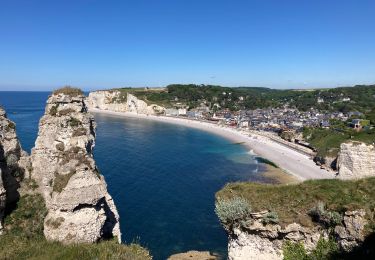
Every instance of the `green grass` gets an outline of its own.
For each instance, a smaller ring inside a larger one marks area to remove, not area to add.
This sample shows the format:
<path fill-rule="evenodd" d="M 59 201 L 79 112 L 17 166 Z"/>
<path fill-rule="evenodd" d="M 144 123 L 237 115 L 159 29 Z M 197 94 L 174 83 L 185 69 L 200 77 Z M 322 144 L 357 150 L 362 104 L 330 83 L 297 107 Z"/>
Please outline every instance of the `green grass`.
<path fill-rule="evenodd" d="M 55 174 L 55 178 L 53 182 L 53 191 L 60 193 L 62 192 L 62 191 L 67 185 L 70 179 L 75 173 L 76 172 L 70 172 L 70 173 L 62 175 L 63 174 Z"/>
<path fill-rule="evenodd" d="M 351 141 L 358 141 L 363 142 L 367 144 L 373 144 L 375 141 L 375 130 L 365 130 L 358 132 L 355 131 L 351 128 L 345 126 L 345 123 L 340 125 L 333 126 L 333 128 L 337 128 L 341 131 L 337 131 L 333 129 L 309 128 L 305 128 L 303 134 L 306 139 L 317 151 L 317 156 L 322 157 L 330 156 L 335 157 L 337 156 L 340 148 L 341 143 Z"/>
<path fill-rule="evenodd" d="M 258 211 L 268 209 L 278 214 L 280 224 L 285 225 L 296 222 L 306 226 L 313 226 L 312 220 L 308 213 L 320 201 L 324 202 L 327 210 L 336 211 L 342 213 L 347 210 L 364 209 L 366 212 L 366 217 L 369 222 L 368 229 L 375 230 L 374 210 L 375 208 L 375 178 L 368 178 L 355 181 L 327 180 L 312 180 L 297 184 L 291 185 L 275 185 L 255 183 L 234 183 L 228 184 L 216 194 L 217 199 L 229 199 L 235 197 L 241 197 L 249 201 L 253 211 Z"/>
<path fill-rule="evenodd" d="M 26 195 L 21 198 L 15 210 L 6 216 L 5 221 L 5 234 L 0 236 L 0 259 L 33 259 L 38 260 L 61 259 L 78 259 L 82 260 L 101 259 L 147 260 L 152 259 L 148 251 L 137 244 L 133 243 L 128 245 L 119 244 L 113 240 L 105 241 L 95 244 L 80 244 L 64 245 L 58 242 L 51 242 L 46 240 L 43 235 L 43 222 L 47 212 L 45 206 L 43 198 L 39 195 Z"/>

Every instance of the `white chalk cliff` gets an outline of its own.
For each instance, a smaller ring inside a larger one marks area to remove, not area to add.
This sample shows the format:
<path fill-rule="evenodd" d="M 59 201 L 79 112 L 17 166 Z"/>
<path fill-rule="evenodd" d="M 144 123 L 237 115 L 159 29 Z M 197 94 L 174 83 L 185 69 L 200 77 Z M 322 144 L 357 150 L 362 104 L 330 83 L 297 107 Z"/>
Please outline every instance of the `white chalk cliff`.
<path fill-rule="evenodd" d="M 3 226 L 3 219 L 5 207 L 9 204 L 14 203 L 18 200 L 19 196 L 18 189 L 20 187 L 19 183 L 24 176 L 24 171 L 21 165 L 22 157 L 27 155 L 22 149 L 16 134 L 15 128 L 15 124 L 7 118 L 5 111 L 0 107 L 0 233 L 2 232 Z"/>
<path fill-rule="evenodd" d="M 44 234 L 47 239 L 59 241 L 66 243 L 87 242 L 92 243 L 105 238 L 116 237 L 121 243 L 121 236 L 119 224 L 119 216 L 113 200 L 107 191 L 107 187 L 104 178 L 99 172 L 95 164 L 92 153 L 95 142 L 95 123 L 92 115 L 88 113 L 84 95 L 70 95 L 59 93 L 49 97 L 44 115 L 41 119 L 39 125 L 39 131 L 35 146 L 32 150 L 31 156 L 32 168 L 32 176 L 38 183 L 40 192 L 44 197 L 48 211 L 44 224 Z"/>
<path fill-rule="evenodd" d="M 355 142 L 349 142 L 347 143 L 343 143 L 341 144 L 337 162 L 338 173 L 338 177 L 342 179 L 357 179 L 367 177 L 375 176 L 375 145 L 366 145 L 365 143 Z"/>
<path fill-rule="evenodd" d="M 140 114 L 147 114 L 151 115 L 164 112 L 165 108 L 155 104 L 148 105 L 145 101 L 139 99 L 135 96 L 129 93 L 124 93 L 120 91 L 116 90 L 106 90 L 102 91 L 98 91 L 90 92 L 87 100 L 87 104 L 89 109 L 94 108 L 104 110 L 119 112 L 134 112 Z"/>
<path fill-rule="evenodd" d="M 278 224 L 266 224 L 262 223 L 262 218 L 268 211 L 254 213 L 251 220 L 246 225 L 239 227 L 232 227 L 228 232 L 228 260 L 279 260 L 283 259 L 283 246 L 286 241 L 294 243 L 302 243 L 307 251 L 311 251 L 317 246 L 319 239 L 328 239 L 329 230 L 318 225 L 312 228 L 303 227 L 299 224 L 295 223 L 290 224 L 283 228 Z M 367 223 L 364 217 L 365 215 L 365 210 L 358 210 L 356 211 L 347 211 L 344 216 L 343 225 L 339 225 L 332 231 L 340 248 L 344 251 L 350 251 L 364 241 L 364 230 Z"/>

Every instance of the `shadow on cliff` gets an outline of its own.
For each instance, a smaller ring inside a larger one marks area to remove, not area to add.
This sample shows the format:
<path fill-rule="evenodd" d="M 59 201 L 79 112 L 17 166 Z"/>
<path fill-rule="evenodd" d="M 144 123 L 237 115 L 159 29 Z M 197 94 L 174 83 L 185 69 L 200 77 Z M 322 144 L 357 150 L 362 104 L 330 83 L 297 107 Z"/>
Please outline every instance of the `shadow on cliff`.
<path fill-rule="evenodd" d="M 353 260 L 368 259 L 375 259 L 375 233 L 370 234 L 372 235 L 367 236 L 363 244 L 352 251 L 348 253 L 343 253 L 336 255 L 333 259 Z"/>
<path fill-rule="evenodd" d="M 20 187 L 20 181 L 24 175 L 24 170 L 18 166 L 18 160 L 19 156 L 14 153 L 10 153 L 9 155 L 5 156 L 5 152 L 2 144 L 0 144 L 0 162 L 1 176 L 4 188 L 6 191 L 6 197 L 5 212 L 5 216 L 11 213 L 17 206 L 17 202 L 19 201 L 20 195 L 18 191 Z"/>

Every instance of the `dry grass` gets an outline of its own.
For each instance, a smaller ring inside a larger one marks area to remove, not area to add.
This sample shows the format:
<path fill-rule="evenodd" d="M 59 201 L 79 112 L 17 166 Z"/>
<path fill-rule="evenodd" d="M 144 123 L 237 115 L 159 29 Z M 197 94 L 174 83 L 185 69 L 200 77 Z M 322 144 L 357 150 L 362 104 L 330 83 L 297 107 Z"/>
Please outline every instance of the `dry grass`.
<path fill-rule="evenodd" d="M 66 86 L 59 89 L 53 91 L 53 95 L 63 94 L 68 95 L 74 97 L 78 96 L 83 95 L 83 93 L 81 89 L 72 87 L 70 86 Z"/>
<path fill-rule="evenodd" d="M 70 172 L 72 173 L 64 174 L 65 175 L 59 174 L 55 174 L 55 178 L 53 182 L 53 191 L 58 192 L 60 193 L 67 185 L 70 179 L 75 173 L 76 172 Z"/>

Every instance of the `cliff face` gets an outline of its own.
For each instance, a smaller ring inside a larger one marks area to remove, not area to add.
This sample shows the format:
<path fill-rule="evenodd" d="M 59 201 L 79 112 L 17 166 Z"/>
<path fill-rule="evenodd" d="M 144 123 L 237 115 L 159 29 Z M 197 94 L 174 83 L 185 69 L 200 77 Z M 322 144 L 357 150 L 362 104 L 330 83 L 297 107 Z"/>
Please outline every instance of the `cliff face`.
<path fill-rule="evenodd" d="M 94 108 L 105 110 L 120 112 L 133 112 L 141 114 L 151 114 L 149 115 L 160 113 L 164 111 L 163 107 L 154 104 L 149 106 L 145 101 L 139 99 L 135 96 L 129 93 L 125 94 L 119 91 L 112 90 L 110 91 L 99 91 L 91 92 L 88 97 L 87 102 L 89 109 Z"/>
<path fill-rule="evenodd" d="M 84 96 L 79 94 L 69 95 L 61 93 L 51 95 L 48 100 L 44 116 L 40 119 L 38 136 L 31 154 L 32 169 L 32 177 L 37 181 L 41 193 L 45 199 L 48 212 L 44 222 L 44 234 L 47 239 L 61 241 L 66 243 L 75 242 L 96 242 L 102 238 L 117 237 L 120 243 L 121 239 L 118 214 L 114 203 L 107 191 L 106 183 L 103 176 L 99 174 L 92 153 L 95 137 L 95 123 L 93 118 L 87 111 Z"/>
<path fill-rule="evenodd" d="M 344 179 L 355 179 L 373 176 L 375 176 L 375 145 L 367 145 L 363 143 L 355 142 L 341 144 L 338 158 L 337 163 L 338 173 L 338 177 Z"/>
<path fill-rule="evenodd" d="M 294 243 L 302 243 L 308 252 L 312 250 L 317 246 L 319 240 L 323 239 L 327 240 L 329 236 L 329 230 L 319 226 L 311 228 L 304 227 L 296 223 L 289 224 L 284 228 L 277 224 L 266 224 L 262 223 L 262 218 L 269 212 L 265 211 L 252 214 L 252 220 L 241 227 L 235 227 L 229 231 L 228 254 L 228 260 L 246 260 L 250 259 L 265 260 L 279 260 L 283 259 L 283 244 L 288 241 Z M 335 227 L 332 234 L 335 238 L 341 250 L 346 251 L 350 251 L 361 243 L 364 239 L 363 234 L 366 222 L 364 218 L 365 213 L 362 209 L 358 211 L 346 212 L 343 221 L 343 225 Z"/>
<path fill-rule="evenodd" d="M 0 182 L 0 233 L 3 227 L 2 223 L 5 209 L 6 205 L 14 203 L 18 200 L 19 196 L 18 189 L 20 186 L 20 182 L 24 176 L 24 170 L 22 166 L 22 162 L 26 154 L 21 148 L 19 141 L 16 134 L 15 128 L 15 124 L 7 118 L 5 111 L 0 107 L 0 177 L 1 175 Z"/>

